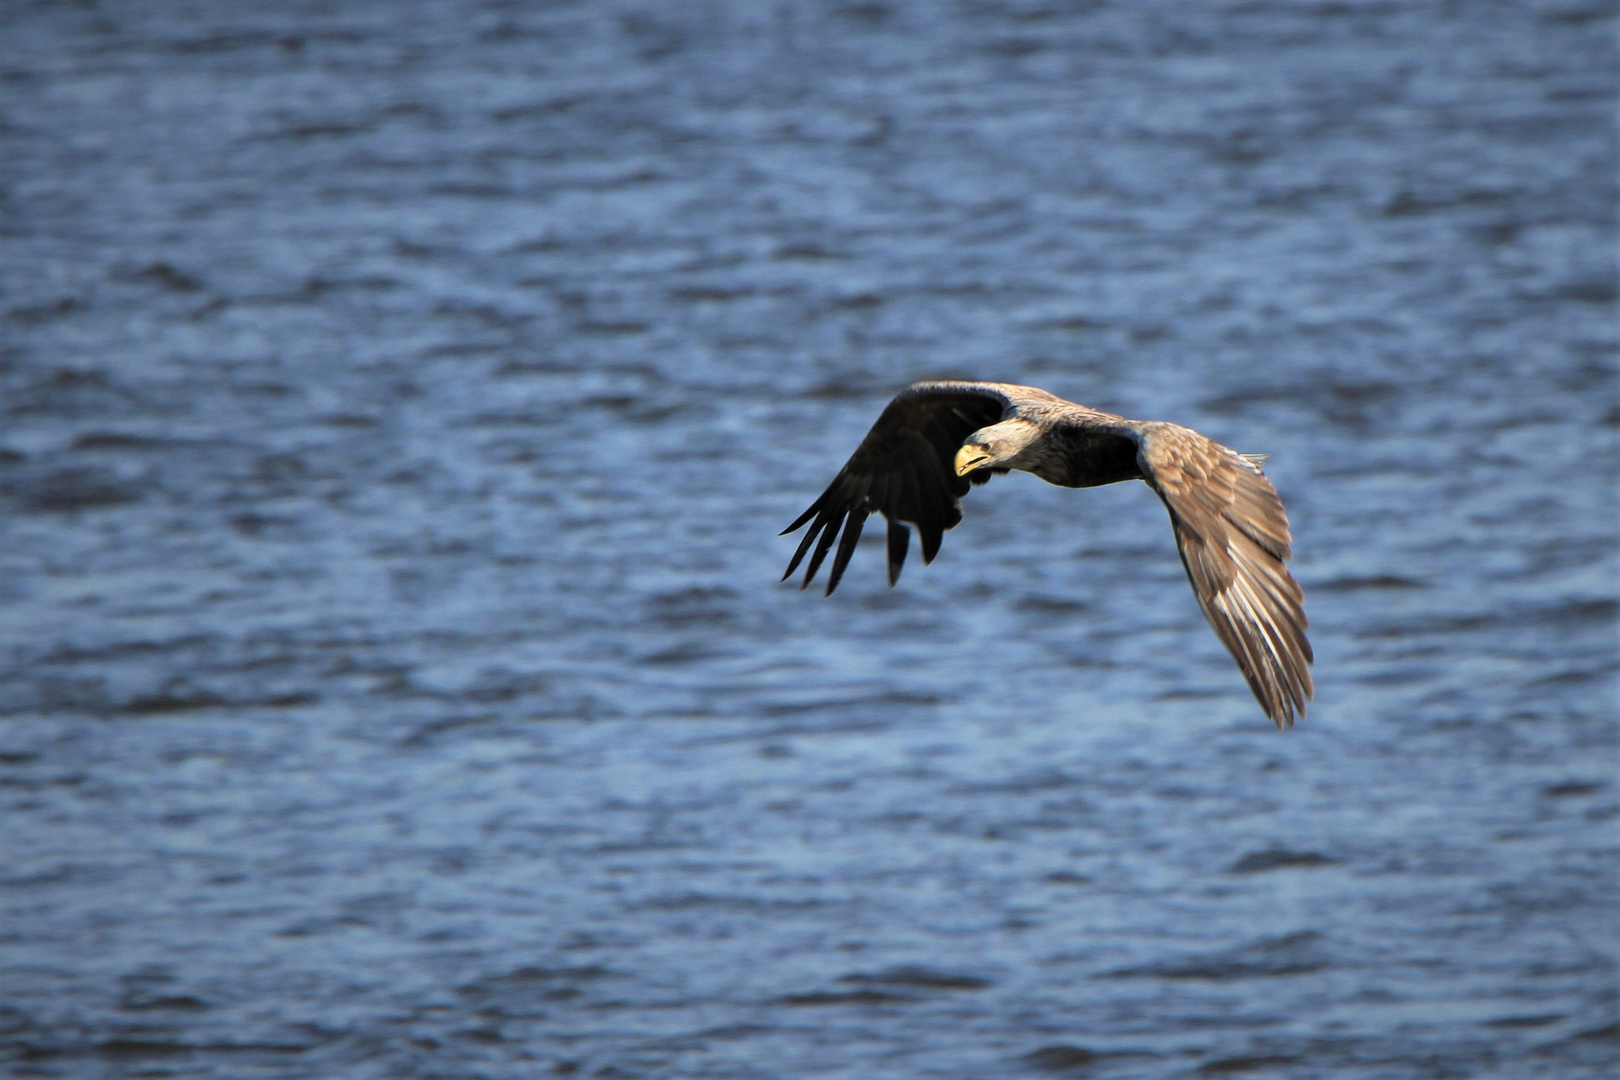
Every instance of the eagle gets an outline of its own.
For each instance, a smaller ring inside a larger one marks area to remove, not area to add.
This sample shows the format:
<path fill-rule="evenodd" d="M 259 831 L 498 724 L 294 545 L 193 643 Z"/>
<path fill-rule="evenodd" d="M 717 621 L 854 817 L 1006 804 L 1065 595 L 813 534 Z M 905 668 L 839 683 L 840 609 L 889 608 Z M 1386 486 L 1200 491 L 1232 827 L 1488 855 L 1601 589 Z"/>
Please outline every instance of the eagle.
<path fill-rule="evenodd" d="M 1303 592 L 1284 564 L 1291 554 L 1291 536 L 1281 499 L 1261 468 L 1265 456 L 1240 454 L 1186 427 L 1160 421 L 1135 421 L 1080 405 L 1033 387 L 997 382 L 931 381 L 912 384 L 893 398 L 830 485 L 781 535 L 810 525 L 782 576 L 785 581 L 810 554 L 801 589 L 808 587 L 836 542 L 825 595 L 835 591 L 872 512 L 886 518 L 889 586 L 896 584 L 908 552 L 912 526 L 920 533 L 923 563 L 933 561 L 945 532 L 962 521 L 961 498 L 973 487 L 1012 470 L 1027 471 L 1058 487 L 1084 488 L 1142 479 L 1167 506 L 1183 566 L 1204 615 L 1236 662 L 1258 702 L 1279 729 L 1291 727 L 1314 694 Z"/>

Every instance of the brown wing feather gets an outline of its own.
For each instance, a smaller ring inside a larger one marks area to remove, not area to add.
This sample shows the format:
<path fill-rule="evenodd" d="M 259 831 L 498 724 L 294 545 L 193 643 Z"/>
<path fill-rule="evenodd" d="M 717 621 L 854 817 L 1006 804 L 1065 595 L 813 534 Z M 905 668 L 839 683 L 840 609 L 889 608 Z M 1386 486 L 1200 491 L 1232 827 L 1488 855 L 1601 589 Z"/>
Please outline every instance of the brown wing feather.
<path fill-rule="evenodd" d="M 1198 601 L 1212 627 L 1237 662 L 1258 701 L 1280 729 L 1291 726 L 1314 693 L 1309 665 L 1314 658 L 1307 636 L 1302 591 L 1283 563 L 1291 554 L 1291 538 L 1283 506 L 1275 490 L 1256 463 L 1188 429 L 1154 422 L 1137 426 L 1141 471 L 1169 508 L 1181 557 Z"/>
<path fill-rule="evenodd" d="M 802 587 L 808 588 L 842 530 L 828 578 L 827 595 L 835 590 L 852 555 L 867 516 L 881 512 L 888 521 L 888 568 L 891 587 L 898 579 L 909 545 L 909 532 L 902 523 L 912 524 L 920 534 L 924 563 L 933 561 L 944 533 L 962 520 L 959 500 L 973 483 L 984 483 L 990 469 L 959 478 L 954 472 L 953 456 L 970 433 L 1001 420 L 1012 402 L 996 383 L 914 383 L 889 403 L 853 455 L 822 495 L 784 531 L 784 535 L 811 523 L 784 574 L 784 581 L 810 552 Z"/>

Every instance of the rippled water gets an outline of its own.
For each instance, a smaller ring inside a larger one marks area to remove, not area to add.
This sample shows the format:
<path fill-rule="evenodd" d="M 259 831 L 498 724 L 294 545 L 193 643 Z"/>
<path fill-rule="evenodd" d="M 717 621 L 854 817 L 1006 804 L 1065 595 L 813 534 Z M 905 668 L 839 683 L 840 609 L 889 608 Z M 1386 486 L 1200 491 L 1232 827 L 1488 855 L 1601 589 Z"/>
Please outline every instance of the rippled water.
<path fill-rule="evenodd" d="M 14 1077 L 1598 1077 L 1617 1065 L 1614 170 L 1612 5 L 1596 3 L 632 3 L 14 3 L 0 9 L 0 796 L 0 1060 Z M 1015 379 L 1130 416 L 1181 421 L 1243 451 L 1262 452 L 1291 512 L 1318 658 L 1319 703 L 1293 733 L 1272 731 L 1195 608 L 1158 501 L 1138 484 L 1074 493 L 1014 475 L 973 493 L 939 560 L 886 589 L 878 530 L 831 601 L 775 583 L 793 542 L 774 536 L 824 485 L 896 387 L 939 374 Z"/>

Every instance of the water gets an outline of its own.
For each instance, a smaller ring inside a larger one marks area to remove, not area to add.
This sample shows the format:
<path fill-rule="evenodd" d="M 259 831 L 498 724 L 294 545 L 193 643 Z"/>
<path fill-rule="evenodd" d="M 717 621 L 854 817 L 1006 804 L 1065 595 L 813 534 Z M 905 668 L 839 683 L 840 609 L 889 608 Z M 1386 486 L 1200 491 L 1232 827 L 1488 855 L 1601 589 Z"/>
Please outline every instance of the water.
<path fill-rule="evenodd" d="M 1599 1077 L 1617 1066 L 1616 751 L 1613 17 L 1603 3 L 586 3 L 22 4 L 0 11 L 0 602 L 0 1003 L 0 1062 L 15 1077 L 1207 1077 Z M 973 493 L 939 560 L 887 590 L 875 530 L 831 601 L 775 583 L 794 543 L 774 534 L 820 491 L 895 388 L 942 374 L 1020 380 L 1126 416 L 1181 421 L 1268 463 L 1291 512 L 1317 652 L 1318 703 L 1293 733 L 1273 731 L 1192 603 L 1158 502 L 1138 484 L 1074 493 L 1014 475 Z"/>

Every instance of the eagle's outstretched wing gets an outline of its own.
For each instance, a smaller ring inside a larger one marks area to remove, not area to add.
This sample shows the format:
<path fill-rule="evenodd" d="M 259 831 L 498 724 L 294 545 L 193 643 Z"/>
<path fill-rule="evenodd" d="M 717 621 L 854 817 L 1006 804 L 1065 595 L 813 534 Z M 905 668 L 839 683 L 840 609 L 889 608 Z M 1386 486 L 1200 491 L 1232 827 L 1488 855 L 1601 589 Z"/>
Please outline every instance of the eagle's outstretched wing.
<path fill-rule="evenodd" d="M 992 470 L 986 469 L 958 478 L 952 460 L 968 434 L 999 421 L 1015 406 L 1000 384 L 968 382 L 915 383 L 896 396 L 887 406 L 857 449 L 823 494 L 782 533 L 790 533 L 812 521 L 783 576 L 784 580 L 794 572 L 814 544 L 802 587 L 808 587 L 842 530 L 828 580 L 826 594 L 834 592 L 859 539 L 867 516 L 880 511 L 888 521 L 888 572 L 891 587 L 897 580 L 908 550 L 910 533 L 903 522 L 913 524 L 920 533 L 924 563 L 933 561 L 944 532 L 960 522 L 962 515 L 958 501 L 971 484 L 986 482 Z"/>
<path fill-rule="evenodd" d="M 1291 554 L 1291 537 L 1282 502 L 1255 459 L 1241 455 L 1189 429 L 1163 422 L 1129 425 L 1139 446 L 1138 461 L 1146 480 L 1168 507 L 1181 557 L 1200 606 L 1214 630 L 1239 665 L 1256 698 L 1280 729 L 1291 726 L 1314 693 L 1309 664 L 1315 659 L 1307 637 L 1302 591 L 1283 563 Z"/>

